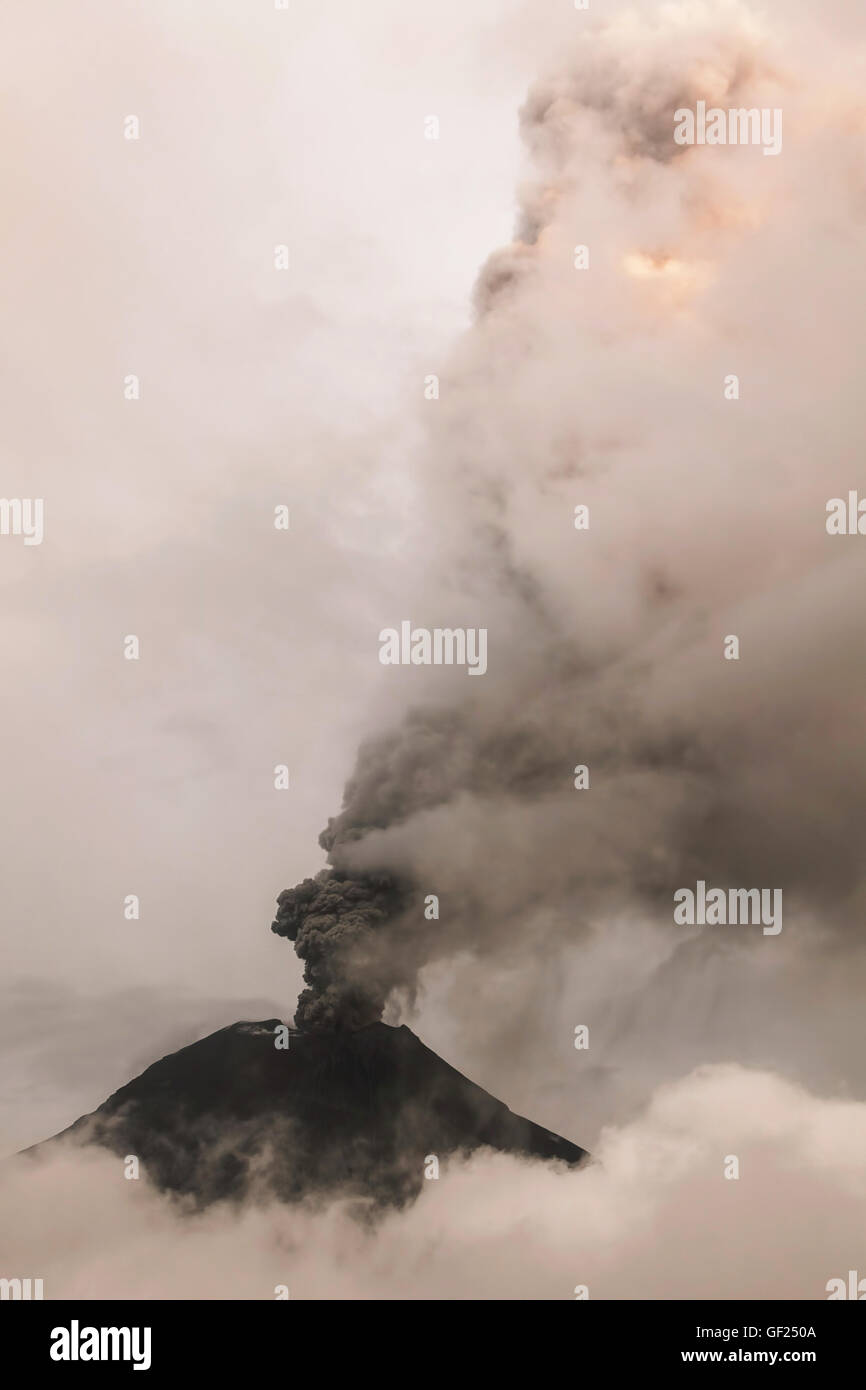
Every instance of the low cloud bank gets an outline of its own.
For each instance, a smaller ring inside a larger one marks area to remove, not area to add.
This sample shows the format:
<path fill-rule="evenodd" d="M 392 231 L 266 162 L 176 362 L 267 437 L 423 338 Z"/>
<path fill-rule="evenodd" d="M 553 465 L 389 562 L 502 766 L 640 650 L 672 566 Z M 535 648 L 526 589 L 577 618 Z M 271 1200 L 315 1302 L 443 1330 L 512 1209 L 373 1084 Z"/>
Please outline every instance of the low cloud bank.
<path fill-rule="evenodd" d="M 277 1285 L 288 1286 L 291 1299 L 574 1299 L 576 1286 L 587 1285 L 590 1298 L 825 1299 L 827 1282 L 863 1265 L 866 1246 L 866 1104 L 820 1099 L 770 1073 L 725 1065 L 700 1069 L 658 1090 L 641 1117 L 603 1133 L 594 1164 L 579 1172 L 484 1152 L 444 1170 L 413 1206 L 371 1227 L 345 1202 L 319 1210 L 250 1203 L 241 1208 L 218 1208 L 198 1218 L 157 1196 L 144 1179 L 124 1180 L 122 1162 L 97 1151 L 62 1149 L 44 1163 L 14 1162 L 0 1177 L 3 1276 L 44 1278 L 46 1298 L 274 1298 Z M 726 1178 L 734 1157 L 739 1163 L 739 1178 Z"/>

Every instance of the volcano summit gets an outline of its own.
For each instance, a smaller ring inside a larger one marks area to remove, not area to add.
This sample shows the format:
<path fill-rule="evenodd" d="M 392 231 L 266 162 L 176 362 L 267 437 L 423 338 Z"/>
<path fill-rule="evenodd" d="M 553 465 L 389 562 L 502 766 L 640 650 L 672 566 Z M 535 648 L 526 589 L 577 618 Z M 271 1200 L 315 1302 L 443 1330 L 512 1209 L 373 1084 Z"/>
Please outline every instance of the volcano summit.
<path fill-rule="evenodd" d="M 287 1030 L 278 1019 L 233 1024 L 157 1062 L 60 1135 L 26 1152 L 41 1153 L 60 1139 L 105 1147 L 121 1157 L 137 1155 L 142 1169 L 159 1190 L 179 1195 L 198 1207 L 260 1193 L 290 1202 L 313 1196 L 340 1195 L 371 1199 L 376 1206 L 402 1205 L 419 1195 L 430 1156 L 443 1160 L 482 1148 L 575 1165 L 587 1157 L 583 1149 L 519 1116 L 435 1055 L 407 1028 L 377 1022 L 352 1032 L 288 1032 L 289 1048 L 277 1047 Z"/>

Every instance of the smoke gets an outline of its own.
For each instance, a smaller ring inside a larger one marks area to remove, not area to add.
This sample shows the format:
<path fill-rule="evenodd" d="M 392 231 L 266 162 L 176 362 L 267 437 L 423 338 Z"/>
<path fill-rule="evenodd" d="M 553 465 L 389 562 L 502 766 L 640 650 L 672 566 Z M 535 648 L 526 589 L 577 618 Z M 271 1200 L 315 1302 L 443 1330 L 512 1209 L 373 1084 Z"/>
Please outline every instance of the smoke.
<path fill-rule="evenodd" d="M 280 894 L 273 931 L 294 941 L 296 952 L 304 962 L 304 977 L 309 987 L 300 994 L 296 1011 L 296 1025 L 306 1031 L 317 1027 L 357 1029 L 380 1018 L 390 989 L 401 982 L 399 974 L 392 978 L 376 932 L 397 913 L 401 893 L 388 879 L 375 877 L 351 878 L 326 872 Z"/>
<path fill-rule="evenodd" d="M 407 703 L 422 697 L 400 725 L 362 746 L 341 812 L 321 838 L 332 868 L 284 896 L 274 929 L 293 938 L 307 966 L 300 1024 L 333 1026 L 345 1006 L 349 1020 L 409 1006 L 436 963 L 451 962 L 470 978 L 510 960 L 534 989 L 539 970 L 624 912 L 669 936 L 669 952 L 695 943 L 672 924 L 672 893 L 700 878 L 726 886 L 782 888 L 787 935 L 856 950 L 866 891 L 858 827 L 866 810 L 863 703 L 847 696 L 866 678 L 864 563 L 856 541 L 827 537 L 824 504 L 855 486 L 864 409 L 849 366 L 862 356 L 866 331 L 850 288 L 861 272 L 866 186 L 860 152 L 866 109 L 856 87 L 857 51 L 812 32 L 803 13 L 760 15 L 742 3 L 681 3 L 588 25 L 564 62 L 531 90 L 520 116 L 529 161 L 514 243 L 491 256 L 477 280 L 477 318 L 440 371 L 440 398 L 427 409 L 416 567 L 394 619 L 488 628 L 489 671 L 481 681 L 446 671 L 405 672 Z M 675 146 L 674 111 L 696 103 L 783 110 L 785 143 L 778 159 L 748 147 Z M 742 942 L 745 953 L 794 950 L 755 934 Z M 421 905 L 429 893 L 440 898 L 440 919 L 427 923 Z M 590 789 L 574 789 L 574 766 L 589 767 Z M 588 507 L 589 529 L 574 528 L 575 506 Z M 723 656 L 729 635 L 739 638 L 740 661 Z M 575 246 L 588 249 L 588 269 L 577 269 Z M 724 394 L 731 373 L 740 381 L 736 400 Z"/>

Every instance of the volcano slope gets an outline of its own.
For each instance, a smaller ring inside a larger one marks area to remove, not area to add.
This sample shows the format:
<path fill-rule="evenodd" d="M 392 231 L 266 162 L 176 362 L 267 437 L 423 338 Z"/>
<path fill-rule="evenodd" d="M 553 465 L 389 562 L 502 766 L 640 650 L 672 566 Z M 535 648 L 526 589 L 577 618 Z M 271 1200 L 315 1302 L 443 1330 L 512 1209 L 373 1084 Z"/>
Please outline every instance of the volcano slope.
<path fill-rule="evenodd" d="M 219 1200 L 240 1200 L 253 1193 L 286 1201 L 340 1195 L 370 1199 L 374 1206 L 403 1205 L 418 1196 L 430 1160 L 487 1149 L 575 1166 L 589 1157 L 580 1147 L 515 1114 L 432 1052 L 407 1028 L 377 1022 L 355 1031 L 294 1032 L 278 1019 L 232 1024 L 158 1061 L 62 1133 L 26 1151 L 39 1155 L 59 1141 L 101 1145 L 124 1159 L 133 1154 L 154 1186 L 201 1208 Z"/>

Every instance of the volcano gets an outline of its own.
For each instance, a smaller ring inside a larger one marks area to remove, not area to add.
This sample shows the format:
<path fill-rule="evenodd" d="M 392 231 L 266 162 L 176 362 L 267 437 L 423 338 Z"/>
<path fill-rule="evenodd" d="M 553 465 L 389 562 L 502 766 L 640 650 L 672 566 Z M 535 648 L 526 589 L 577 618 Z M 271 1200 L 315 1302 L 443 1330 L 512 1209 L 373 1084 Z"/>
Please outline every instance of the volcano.
<path fill-rule="evenodd" d="M 443 1160 L 484 1148 L 541 1160 L 558 1160 L 573 1167 L 589 1157 L 580 1147 L 516 1114 L 433 1053 L 405 1026 L 393 1027 L 377 1022 L 355 1031 L 324 1033 L 291 1031 L 279 1019 L 235 1023 L 157 1062 L 63 1132 L 26 1152 L 40 1153 L 60 1140 L 103 1146 L 122 1158 L 134 1154 L 154 1186 L 202 1207 L 219 1200 L 240 1200 L 252 1193 L 287 1201 L 338 1194 L 371 1200 L 374 1205 L 402 1206 L 419 1195 L 431 1157 Z"/>

